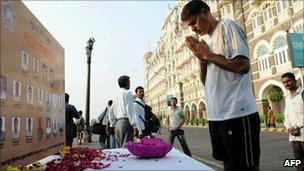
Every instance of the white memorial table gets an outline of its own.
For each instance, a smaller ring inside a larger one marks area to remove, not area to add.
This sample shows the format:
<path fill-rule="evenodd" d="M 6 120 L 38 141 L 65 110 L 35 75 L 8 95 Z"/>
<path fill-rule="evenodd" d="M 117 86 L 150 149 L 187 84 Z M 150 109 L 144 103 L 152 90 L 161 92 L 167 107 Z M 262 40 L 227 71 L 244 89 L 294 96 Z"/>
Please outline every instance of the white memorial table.
<path fill-rule="evenodd" d="M 133 170 L 131 171 L 138 170 L 176 170 L 174 171 L 181 170 L 185 170 L 189 171 L 193 170 L 200 171 L 211 171 L 215 169 L 213 169 L 196 160 L 173 148 L 164 158 L 143 159 L 138 157 L 131 154 L 130 156 L 126 157 L 118 157 L 118 161 L 111 161 L 101 160 L 102 163 L 112 163 L 108 168 L 104 168 L 105 171 L 110 170 Z M 118 149 L 113 149 L 103 150 L 103 152 L 113 154 L 117 153 L 124 154 L 128 154 L 130 153 L 127 149 L 122 148 Z M 43 165 L 54 159 L 60 158 L 60 156 L 52 155 L 54 156 L 49 156 L 45 158 L 38 161 Z M 88 171 L 92 171 L 95 169 L 85 169 Z"/>

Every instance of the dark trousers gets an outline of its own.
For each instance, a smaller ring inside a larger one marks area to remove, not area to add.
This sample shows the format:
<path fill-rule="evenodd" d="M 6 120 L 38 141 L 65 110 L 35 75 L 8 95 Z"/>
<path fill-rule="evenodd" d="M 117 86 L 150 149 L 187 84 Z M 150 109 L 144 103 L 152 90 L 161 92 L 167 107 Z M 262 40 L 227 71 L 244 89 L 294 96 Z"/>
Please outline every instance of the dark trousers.
<path fill-rule="evenodd" d="M 293 150 L 295 158 L 296 159 L 301 160 L 301 164 L 297 167 L 297 171 L 303 171 L 304 169 L 304 142 L 302 141 L 292 141 Z"/>
<path fill-rule="evenodd" d="M 191 153 L 188 146 L 186 142 L 186 138 L 184 134 L 185 133 L 177 134 L 171 132 L 173 131 L 169 131 L 170 135 L 169 136 L 169 140 L 172 145 L 173 145 L 175 137 L 177 137 L 180 143 L 185 154 L 191 157 Z"/>
<path fill-rule="evenodd" d="M 101 146 L 101 148 L 106 149 L 110 148 L 110 137 L 105 134 L 101 134 L 99 137 L 99 142 Z"/>
<path fill-rule="evenodd" d="M 73 141 L 73 135 L 69 134 L 66 134 L 66 146 L 72 147 Z"/>

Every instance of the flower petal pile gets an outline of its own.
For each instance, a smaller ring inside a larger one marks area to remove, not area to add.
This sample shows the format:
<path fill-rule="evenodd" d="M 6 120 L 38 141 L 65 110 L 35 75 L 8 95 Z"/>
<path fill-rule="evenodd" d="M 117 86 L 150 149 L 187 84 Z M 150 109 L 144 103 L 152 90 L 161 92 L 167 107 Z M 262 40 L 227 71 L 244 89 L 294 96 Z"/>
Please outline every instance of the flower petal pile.
<path fill-rule="evenodd" d="M 77 171 L 84 170 L 89 168 L 94 169 L 101 169 L 106 168 L 110 166 L 110 164 L 105 164 L 99 161 L 105 158 L 105 156 L 102 151 L 102 150 L 86 148 L 78 147 L 75 148 L 64 148 L 62 151 L 62 158 L 57 159 L 53 160 L 52 161 L 47 163 L 46 166 L 45 170 L 48 171 L 64 171 L 73 170 Z"/>

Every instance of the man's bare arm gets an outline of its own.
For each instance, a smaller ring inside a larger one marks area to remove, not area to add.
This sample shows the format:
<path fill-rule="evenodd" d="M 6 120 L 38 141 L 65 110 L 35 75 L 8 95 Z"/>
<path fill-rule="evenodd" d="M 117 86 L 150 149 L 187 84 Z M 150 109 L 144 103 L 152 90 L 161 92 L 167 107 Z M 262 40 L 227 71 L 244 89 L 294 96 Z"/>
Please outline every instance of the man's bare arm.
<path fill-rule="evenodd" d="M 250 61 L 247 57 L 243 56 L 238 56 L 232 59 L 226 59 L 225 57 L 212 53 L 209 55 L 211 56 L 207 58 L 209 62 L 213 63 L 221 68 L 231 72 L 242 74 L 247 74 L 250 70 Z"/>
<path fill-rule="evenodd" d="M 206 76 L 207 72 L 207 61 L 203 60 L 200 60 L 200 76 L 201 82 L 205 85 Z"/>

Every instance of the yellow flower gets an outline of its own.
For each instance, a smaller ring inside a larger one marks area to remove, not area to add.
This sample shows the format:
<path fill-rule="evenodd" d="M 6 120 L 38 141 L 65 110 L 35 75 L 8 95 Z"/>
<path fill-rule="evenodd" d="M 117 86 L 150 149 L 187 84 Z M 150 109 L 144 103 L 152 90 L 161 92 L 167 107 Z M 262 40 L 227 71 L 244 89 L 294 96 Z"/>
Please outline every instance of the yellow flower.
<path fill-rule="evenodd" d="M 71 147 L 67 146 L 65 146 L 64 148 L 63 146 L 62 152 L 63 154 L 70 153 Z"/>

